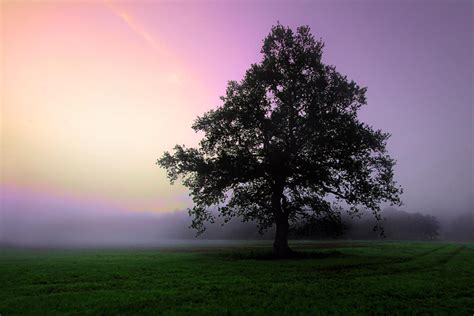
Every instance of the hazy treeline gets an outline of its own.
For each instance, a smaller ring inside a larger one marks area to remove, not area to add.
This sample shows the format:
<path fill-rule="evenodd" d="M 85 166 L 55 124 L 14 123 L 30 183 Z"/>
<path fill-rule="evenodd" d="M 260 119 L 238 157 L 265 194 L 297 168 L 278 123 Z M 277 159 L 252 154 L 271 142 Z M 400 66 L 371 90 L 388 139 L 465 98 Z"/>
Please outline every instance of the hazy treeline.
<path fill-rule="evenodd" d="M 313 223 L 292 224 L 291 237 L 297 239 L 382 239 L 405 240 L 441 240 L 464 241 L 474 241 L 474 218 L 472 213 L 467 212 L 457 216 L 440 220 L 435 216 L 427 214 L 415 213 L 390 208 L 382 211 L 382 221 L 377 223 L 370 212 L 362 213 L 360 217 L 353 217 L 343 214 L 340 223 L 323 218 Z M 204 239 L 273 239 L 274 230 L 270 229 L 262 235 L 258 234 L 255 223 L 242 223 L 237 218 L 224 225 L 217 219 L 217 224 L 207 226 L 206 232 L 197 238 Z M 174 231 L 166 233 L 174 238 L 194 238 L 196 232 L 187 228 L 190 220 L 185 211 L 178 211 L 163 217 L 163 223 L 168 222 L 167 227 L 175 227 Z M 380 230 L 373 230 L 377 224 L 383 228 L 383 237 Z"/>
<path fill-rule="evenodd" d="M 387 209 L 382 212 L 382 219 L 379 223 L 375 219 L 369 212 L 364 212 L 358 217 L 352 217 L 348 215 L 344 215 L 338 220 L 329 219 L 324 217 L 309 223 L 296 224 L 292 230 L 294 238 L 335 238 L 358 239 L 379 239 L 384 238 L 402 240 L 435 240 L 439 238 L 441 229 L 440 224 L 436 217 L 429 215 L 425 215 L 418 213 L 410 213 L 394 209 Z"/>
<path fill-rule="evenodd" d="M 382 213 L 382 220 L 378 223 L 370 212 L 362 213 L 360 217 L 351 217 L 344 213 L 339 222 L 323 217 L 316 221 L 309 223 L 293 223 L 291 230 L 291 238 L 296 239 L 378 239 L 401 240 L 438 240 L 461 241 L 474 241 L 474 219 L 473 214 L 467 212 L 457 216 L 439 219 L 435 216 L 417 212 L 413 213 L 395 209 L 385 209 Z M 215 225 L 209 225 L 207 231 L 199 238 L 220 239 L 250 239 L 261 238 L 272 239 L 275 230 L 271 229 L 262 235 L 258 235 L 256 231 L 256 225 L 252 223 L 244 223 L 234 220 L 225 226 Z M 379 229 L 373 230 L 378 225 Z"/>
<path fill-rule="evenodd" d="M 196 239 L 196 231 L 189 228 L 190 218 L 185 210 L 161 214 L 116 212 L 102 215 L 78 212 L 45 216 L 30 216 L 33 214 L 4 213 L 0 222 L 0 244 L 15 246 L 56 246 L 60 247 L 79 246 L 153 246 L 178 240 L 189 240 Z M 391 209 L 386 209 L 381 213 L 384 219 L 381 223 L 385 232 L 385 239 L 474 241 L 474 218 L 472 212 L 440 220 L 434 216 Z M 359 218 L 342 217 L 341 223 L 322 220 L 311 225 L 292 225 L 291 239 L 381 239 L 380 233 L 372 230 L 377 221 L 368 213 Z M 271 229 L 259 236 L 255 223 L 241 223 L 237 217 L 222 227 L 218 218 L 215 224 L 209 224 L 205 233 L 197 237 L 197 239 L 227 239 L 231 240 L 246 239 L 272 239 L 275 230 Z"/>
<path fill-rule="evenodd" d="M 441 239 L 456 241 L 474 241 L 474 212 L 468 212 L 449 220 L 444 224 L 440 235 Z"/>

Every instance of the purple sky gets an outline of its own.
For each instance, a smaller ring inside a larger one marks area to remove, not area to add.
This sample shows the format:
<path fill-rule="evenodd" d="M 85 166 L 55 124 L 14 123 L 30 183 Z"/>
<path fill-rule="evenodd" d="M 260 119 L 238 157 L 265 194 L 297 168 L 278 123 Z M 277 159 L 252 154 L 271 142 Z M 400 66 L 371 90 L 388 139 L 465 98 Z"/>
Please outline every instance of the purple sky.
<path fill-rule="evenodd" d="M 473 194 L 473 112 L 473 3 L 468 1 L 351 1 L 320 2 L 300 1 L 274 4 L 264 1 L 257 4 L 248 2 L 221 4 L 170 5 L 162 10 L 163 19 L 154 19 L 155 11 L 145 6 L 140 14 L 159 30 L 179 27 L 179 34 L 165 40 L 182 47 L 183 56 L 191 51 L 197 56 L 193 65 L 199 74 L 210 70 L 209 84 L 221 95 L 228 79 L 240 79 L 250 63 L 258 60 L 261 41 L 275 21 L 294 27 L 305 24 L 310 26 L 314 35 L 322 38 L 326 44 L 324 58 L 327 63 L 336 65 L 337 69 L 368 89 L 368 106 L 360 113 L 363 120 L 392 134 L 388 149 L 397 160 L 396 177 L 405 189 L 403 198 L 406 208 L 415 211 L 454 211 L 472 208 Z"/>
<path fill-rule="evenodd" d="M 86 177 L 76 177 L 64 155 L 56 157 L 64 163 L 61 180 L 49 175 L 48 171 L 24 169 L 17 163 L 2 164 L 2 212 L 13 216 L 19 208 L 26 215 L 29 204 L 39 214 L 50 214 L 49 209 L 59 212 L 58 205 L 71 210 L 87 207 L 103 213 L 109 200 L 111 205 L 120 204 L 127 198 L 126 208 L 137 210 L 150 210 L 152 204 L 163 200 L 160 211 L 190 205 L 189 199 L 183 199 L 187 192 L 181 187 L 170 187 L 162 171 L 155 171 L 154 160 L 165 150 L 171 149 L 173 143 L 188 142 L 187 135 L 194 137 L 190 125 L 195 116 L 219 104 L 219 96 L 223 94 L 228 80 L 240 80 L 250 64 L 259 61 L 262 40 L 276 22 L 293 27 L 309 24 L 314 35 L 325 42 L 324 60 L 361 85 L 368 87 L 368 105 L 361 112 L 362 120 L 392 134 L 388 150 L 397 161 L 396 178 L 406 191 L 402 198 L 406 210 L 426 212 L 463 212 L 473 209 L 474 194 L 473 133 L 473 1 L 349 1 L 243 1 L 151 2 L 115 3 L 115 16 L 101 3 L 76 3 L 56 5 L 39 3 L 29 7 L 12 4 L 5 6 L 5 34 L 14 38 L 18 32 L 39 21 L 42 13 L 47 19 L 48 27 L 58 31 L 47 40 L 59 43 L 61 34 L 54 19 L 56 13 L 61 13 L 65 29 L 69 20 L 79 34 L 95 33 L 96 39 L 105 34 L 113 34 L 112 46 L 121 41 L 130 47 L 128 63 L 139 59 L 143 69 L 130 73 L 131 90 L 141 92 L 141 81 L 157 82 L 147 70 L 146 62 L 154 57 L 145 53 L 152 45 L 156 52 L 164 47 L 173 65 L 194 80 L 175 91 L 176 95 L 189 93 L 189 99 L 181 102 L 196 102 L 174 116 L 184 119 L 172 121 L 174 130 L 160 131 L 160 123 L 153 124 L 153 117 L 166 117 L 173 107 L 166 104 L 153 104 L 155 113 L 147 114 L 147 103 L 140 109 L 137 126 L 146 126 L 140 119 L 150 119 L 150 130 L 167 137 L 159 144 L 158 138 L 143 134 L 143 141 L 137 145 L 135 139 L 128 139 L 131 148 L 119 148 L 130 153 L 142 153 L 136 146 L 146 148 L 141 157 L 126 157 L 130 160 L 111 160 L 117 148 L 88 157 L 95 173 L 111 168 L 111 173 L 135 164 L 141 158 L 148 169 L 138 170 L 139 178 L 129 181 L 130 189 L 115 178 L 101 185 Z M 13 58 L 27 46 L 10 44 L 11 48 L 4 60 L 8 70 L 5 77 L 6 94 L 17 76 Z M 13 122 L 21 115 L 14 111 L 14 97 L 9 97 L 6 102 L 5 123 Z M 126 130 L 121 124 L 107 126 L 98 124 L 99 129 L 110 131 L 105 140 Z M 15 148 L 6 146 L 15 140 L 8 129 L 3 137 L 8 141 L 1 154 L 8 158 Z M 104 41 L 99 41 L 100 48 L 90 49 L 88 59 L 107 50 Z M 37 14 L 37 19 L 28 21 L 18 20 L 16 14 Z M 134 20 L 126 25 L 116 16 L 125 12 Z M 114 71 L 114 65 L 107 60 L 98 72 Z M 177 72 L 167 79 L 182 83 L 181 74 Z M 89 43 L 85 37 L 76 39 L 84 42 L 77 46 L 86 50 Z M 98 148 L 84 145 L 79 153 L 88 155 L 87 148 Z M 131 169 L 123 173 L 124 177 L 135 174 Z M 118 68 L 124 62 L 114 55 Z M 68 14 L 76 14 L 76 20 L 66 18 Z M 74 152 L 75 148 L 66 147 L 63 151 Z M 198 92 L 185 90 L 192 85 Z M 66 55 L 67 44 L 60 51 Z M 138 106 L 132 102 L 123 106 Z M 89 117 L 98 118 L 94 111 Z M 59 65 L 63 75 L 69 76 Z M 163 93 L 171 90 L 163 86 Z M 47 62 L 38 58 L 37 63 Z M 137 98 L 130 94 L 130 101 Z"/>

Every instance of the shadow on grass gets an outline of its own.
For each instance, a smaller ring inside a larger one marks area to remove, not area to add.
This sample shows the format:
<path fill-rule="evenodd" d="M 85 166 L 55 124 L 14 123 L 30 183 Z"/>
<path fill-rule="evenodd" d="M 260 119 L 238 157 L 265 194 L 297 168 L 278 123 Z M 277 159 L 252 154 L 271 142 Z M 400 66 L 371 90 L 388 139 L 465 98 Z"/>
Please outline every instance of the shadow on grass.
<path fill-rule="evenodd" d="M 349 256 L 338 251 L 319 252 L 315 251 L 292 251 L 290 255 L 284 258 L 280 257 L 274 255 L 271 250 L 265 250 L 259 249 L 257 250 L 245 250 L 230 252 L 225 253 L 213 254 L 221 258 L 229 260 L 301 260 L 314 259 L 337 258 L 346 257 Z"/>

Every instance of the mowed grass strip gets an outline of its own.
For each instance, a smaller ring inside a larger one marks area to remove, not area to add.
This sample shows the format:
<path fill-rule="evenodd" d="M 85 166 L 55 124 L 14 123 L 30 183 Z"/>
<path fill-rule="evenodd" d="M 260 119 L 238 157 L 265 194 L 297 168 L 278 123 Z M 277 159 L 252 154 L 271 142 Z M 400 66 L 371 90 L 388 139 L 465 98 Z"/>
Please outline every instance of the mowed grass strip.
<path fill-rule="evenodd" d="M 44 315 L 67 314 L 82 315 L 113 314 L 210 314 L 215 315 L 268 314 L 441 314 L 472 315 L 474 311 L 474 244 L 395 242 L 293 242 L 291 247 L 300 252 L 300 259 L 271 260 L 271 245 L 265 241 L 228 246 L 187 246 L 157 249 L 75 250 L 25 250 L 3 249 L 0 255 L 0 312 L 2 316 L 26 314 Z"/>

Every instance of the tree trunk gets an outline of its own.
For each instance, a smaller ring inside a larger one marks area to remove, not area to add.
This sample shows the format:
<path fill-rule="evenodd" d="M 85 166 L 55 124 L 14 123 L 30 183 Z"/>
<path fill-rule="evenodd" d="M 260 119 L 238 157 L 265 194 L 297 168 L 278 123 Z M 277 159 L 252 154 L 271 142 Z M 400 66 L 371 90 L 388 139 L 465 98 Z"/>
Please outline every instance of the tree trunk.
<path fill-rule="evenodd" d="M 275 257 L 282 258 L 287 257 L 291 254 L 291 250 L 288 245 L 288 241 L 289 225 L 288 220 L 285 215 L 281 215 L 276 221 L 276 230 L 275 237 L 273 245 L 273 253 Z"/>
<path fill-rule="evenodd" d="M 289 227 L 288 217 L 285 213 L 282 208 L 281 201 L 282 192 L 274 192 L 272 195 L 272 205 L 276 227 L 276 231 L 273 246 L 273 253 L 275 257 L 283 258 L 287 257 L 291 254 L 291 250 L 288 245 L 288 241 Z"/>

